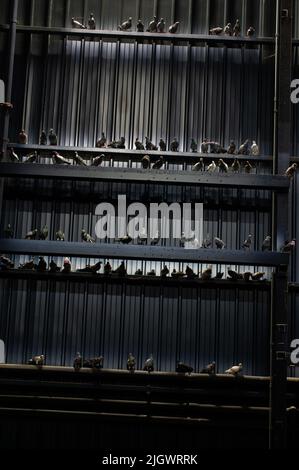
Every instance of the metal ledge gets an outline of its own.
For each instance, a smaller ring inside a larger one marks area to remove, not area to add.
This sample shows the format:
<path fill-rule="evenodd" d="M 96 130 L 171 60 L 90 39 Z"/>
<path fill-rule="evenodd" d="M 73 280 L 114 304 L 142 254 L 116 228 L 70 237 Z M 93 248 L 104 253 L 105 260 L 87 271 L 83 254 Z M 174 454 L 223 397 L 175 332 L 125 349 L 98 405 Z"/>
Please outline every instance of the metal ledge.
<path fill-rule="evenodd" d="M 178 261 L 194 263 L 203 263 L 233 265 L 266 266 L 285 266 L 289 264 L 289 255 L 275 252 L 252 252 L 221 250 L 189 249 L 154 246 L 126 246 L 118 244 L 104 244 L 98 243 L 92 244 L 69 242 L 43 241 L 19 240 L 12 240 L 2 239 L 0 242 L 0 252 L 4 253 L 36 255 L 61 256 L 70 256 L 86 258 L 119 259 L 167 261 Z"/>
<path fill-rule="evenodd" d="M 31 164 L 9 163 L 0 163 L 0 175 L 5 177 L 36 178 L 73 180 L 104 181 L 160 184 L 168 184 L 190 186 L 227 187 L 232 188 L 244 188 L 253 189 L 285 191 L 289 190 L 290 181 L 287 177 L 274 175 L 220 174 L 210 174 L 206 172 L 197 172 L 185 171 L 179 172 L 167 170 L 150 170 L 121 168 L 100 168 L 76 166 L 65 166 L 48 164 Z"/>

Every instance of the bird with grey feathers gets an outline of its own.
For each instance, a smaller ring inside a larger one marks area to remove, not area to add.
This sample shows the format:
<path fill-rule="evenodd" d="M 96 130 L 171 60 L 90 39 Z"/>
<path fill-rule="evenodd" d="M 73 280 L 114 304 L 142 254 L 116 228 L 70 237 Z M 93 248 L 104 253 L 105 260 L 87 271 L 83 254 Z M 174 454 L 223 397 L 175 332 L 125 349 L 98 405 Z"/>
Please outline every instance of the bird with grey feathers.
<path fill-rule="evenodd" d="M 26 145 L 28 142 L 28 138 L 27 134 L 26 134 L 24 129 L 22 129 L 18 136 L 19 144 L 24 145 Z"/>
<path fill-rule="evenodd" d="M 40 145 L 45 146 L 47 145 L 47 136 L 45 130 L 42 130 L 40 135 L 39 142 Z"/>
<path fill-rule="evenodd" d="M 98 139 L 96 143 L 96 147 L 99 148 L 104 148 L 106 147 L 107 139 L 104 132 L 102 132 L 101 138 Z"/>
<path fill-rule="evenodd" d="M 117 141 L 112 141 L 108 146 L 108 147 L 118 149 L 125 149 L 125 139 L 126 138 L 122 137 Z"/>
<path fill-rule="evenodd" d="M 55 237 L 56 237 L 56 241 L 65 241 L 65 236 L 64 232 L 60 229 L 56 232 Z"/>
<path fill-rule="evenodd" d="M 45 225 L 41 230 L 39 234 L 39 240 L 46 240 L 48 238 L 49 230 L 47 225 Z"/>
<path fill-rule="evenodd" d="M 198 162 L 192 167 L 192 171 L 204 171 L 204 159 L 201 157 L 199 161 L 200 162 Z"/>
<path fill-rule="evenodd" d="M 137 22 L 136 26 L 137 28 L 137 32 L 141 32 L 140 33 L 144 32 L 144 28 L 145 28 L 143 23 L 141 19 L 140 18 Z"/>
<path fill-rule="evenodd" d="M 48 139 L 49 137 L 49 142 L 51 146 L 57 146 L 58 141 L 57 136 L 54 130 L 52 129 L 50 129 Z"/>
<path fill-rule="evenodd" d="M 99 156 L 95 157 L 92 161 L 91 166 L 96 167 L 97 167 L 101 166 L 104 160 L 105 156 L 106 155 L 102 154 Z"/>
<path fill-rule="evenodd" d="M 145 360 L 143 370 L 148 372 L 149 373 L 154 371 L 154 361 L 152 353 L 149 358 Z"/>
<path fill-rule="evenodd" d="M 225 371 L 225 374 L 236 376 L 242 371 L 243 367 L 242 363 L 238 363 L 240 364 L 233 366 Z"/>
<path fill-rule="evenodd" d="M 215 375 L 216 369 L 216 364 L 217 363 L 213 362 L 209 364 L 200 371 L 201 374 L 204 374 Z"/>
<path fill-rule="evenodd" d="M 38 154 L 37 151 L 34 151 L 33 153 L 26 156 L 24 162 L 22 162 L 26 164 L 29 163 L 36 163 L 38 158 Z"/>
<path fill-rule="evenodd" d="M 78 153 L 76 150 L 75 153 L 73 157 L 73 159 L 77 165 L 82 166 L 87 166 L 87 164 L 83 159 Z"/>
<path fill-rule="evenodd" d="M 135 370 L 136 364 L 136 360 L 132 353 L 129 353 L 127 360 L 127 370 L 130 372 L 134 372 Z"/>
<path fill-rule="evenodd" d="M 281 250 L 284 253 L 291 253 L 296 247 L 296 239 L 294 239 L 290 241 L 286 241 Z"/>
<path fill-rule="evenodd" d="M 89 29 L 94 30 L 96 29 L 96 23 L 95 18 L 93 13 L 90 13 L 90 16 L 88 21 L 88 25 Z"/>
<path fill-rule="evenodd" d="M 36 229 L 34 229 L 30 231 L 26 234 L 25 239 L 30 240 L 35 240 L 38 234 L 38 230 Z"/>
<path fill-rule="evenodd" d="M 75 19 L 73 16 L 72 21 L 72 27 L 75 28 L 83 29 L 87 29 L 85 25 L 82 23 L 77 20 L 79 19 Z"/>
<path fill-rule="evenodd" d="M 71 267 L 72 267 L 70 259 L 66 257 L 64 260 L 63 264 L 62 273 L 63 273 L 67 274 L 71 272 Z"/>
<path fill-rule="evenodd" d="M 176 371 L 177 373 L 188 374 L 190 375 L 193 371 L 194 370 L 192 366 L 189 365 L 182 362 L 178 362 L 176 366 Z"/>
<path fill-rule="evenodd" d="M 203 241 L 202 246 L 202 248 L 207 249 L 211 247 L 212 245 L 212 241 L 208 233 L 207 236 Z"/>
<path fill-rule="evenodd" d="M 207 154 L 209 150 L 209 146 L 208 139 L 204 138 L 201 144 L 201 153 L 206 154 Z"/>
<path fill-rule="evenodd" d="M 250 155 L 251 150 L 250 141 L 247 139 L 240 147 L 238 153 L 240 155 Z"/>
<path fill-rule="evenodd" d="M 137 137 L 135 141 L 135 146 L 136 150 L 144 151 L 145 149 L 144 144 L 143 146 L 142 141 L 141 143 Z"/>
<path fill-rule="evenodd" d="M 224 30 L 224 34 L 228 36 L 232 36 L 233 34 L 233 28 L 231 23 L 229 23 L 225 26 Z"/>
<path fill-rule="evenodd" d="M 81 238 L 83 242 L 90 243 L 95 243 L 96 240 L 89 234 L 87 232 L 85 229 L 82 229 L 81 232 Z"/>
<path fill-rule="evenodd" d="M 14 148 L 11 148 L 8 154 L 11 161 L 15 163 L 20 162 L 20 160 L 17 154 L 15 153 Z"/>
<path fill-rule="evenodd" d="M 57 152 L 55 150 L 52 155 L 53 163 L 59 165 L 71 165 L 71 162 L 65 158 Z"/>
<path fill-rule="evenodd" d="M 152 143 L 150 139 L 147 137 L 145 137 L 145 143 L 146 141 L 145 148 L 148 151 L 157 151 L 158 149 L 158 147 Z"/>
<path fill-rule="evenodd" d="M 157 32 L 158 19 L 157 16 L 154 16 L 153 20 L 149 23 L 149 25 L 147 29 L 147 32 Z"/>
<path fill-rule="evenodd" d="M 190 148 L 192 152 L 192 153 L 196 153 L 198 149 L 198 145 L 196 141 L 192 138 L 190 146 Z"/>
<path fill-rule="evenodd" d="M 233 29 L 233 36 L 235 37 L 239 37 L 241 33 L 241 26 L 240 21 L 241 20 L 237 19 L 235 25 Z"/>
<path fill-rule="evenodd" d="M 147 155 L 145 155 L 141 160 L 142 168 L 145 169 L 150 169 L 151 163 L 150 157 Z"/>
<path fill-rule="evenodd" d="M 160 33 L 164 33 L 165 31 L 165 23 L 164 18 L 161 18 L 157 25 L 157 32 Z"/>
<path fill-rule="evenodd" d="M 128 20 L 124 21 L 121 25 L 118 26 L 118 30 L 123 31 L 127 31 L 131 29 L 132 27 L 132 17 L 129 17 Z"/>
<path fill-rule="evenodd" d="M 209 30 L 211 31 L 209 31 L 211 35 L 221 35 L 223 31 L 223 28 L 221 27 L 216 27 L 211 29 Z"/>
<path fill-rule="evenodd" d="M 166 144 L 164 140 L 162 139 L 161 138 L 159 143 L 160 151 L 166 151 Z"/>
<path fill-rule="evenodd" d="M 162 156 L 153 164 L 152 169 L 156 170 L 161 169 L 164 164 L 164 159 Z"/>
<path fill-rule="evenodd" d="M 290 179 L 294 177 L 297 171 L 298 165 L 295 163 L 294 163 L 286 170 L 285 175 L 286 176 L 290 178 Z"/>
<path fill-rule="evenodd" d="M 246 250 L 250 250 L 252 245 L 252 236 L 253 235 L 249 234 L 247 239 L 243 242 L 242 247 L 243 248 Z"/>
<path fill-rule="evenodd" d="M 219 171 L 223 173 L 228 173 L 229 169 L 228 165 L 225 163 L 223 159 L 220 159 L 218 163 Z"/>
<path fill-rule="evenodd" d="M 174 34 L 176 34 L 178 30 L 180 23 L 181 22 L 176 21 L 178 22 L 176 22 L 169 27 L 169 33 Z"/>
<path fill-rule="evenodd" d="M 267 236 L 263 242 L 262 247 L 262 251 L 271 251 L 272 245 L 272 240 L 271 236 Z"/>
<path fill-rule="evenodd" d="M 179 143 L 177 139 L 175 138 L 174 138 L 170 145 L 170 150 L 173 152 L 178 152 L 179 147 Z"/>
<path fill-rule="evenodd" d="M 225 248 L 225 244 L 224 241 L 217 237 L 214 238 L 214 242 L 215 244 L 217 249 L 221 249 L 221 250 Z"/>
<path fill-rule="evenodd" d="M 241 169 L 239 161 L 236 159 L 235 159 L 231 167 L 232 171 L 235 173 L 240 172 L 240 167 Z"/>
<path fill-rule="evenodd" d="M 229 146 L 227 150 L 227 153 L 231 155 L 235 154 L 236 150 L 236 145 L 234 141 L 231 141 Z"/>

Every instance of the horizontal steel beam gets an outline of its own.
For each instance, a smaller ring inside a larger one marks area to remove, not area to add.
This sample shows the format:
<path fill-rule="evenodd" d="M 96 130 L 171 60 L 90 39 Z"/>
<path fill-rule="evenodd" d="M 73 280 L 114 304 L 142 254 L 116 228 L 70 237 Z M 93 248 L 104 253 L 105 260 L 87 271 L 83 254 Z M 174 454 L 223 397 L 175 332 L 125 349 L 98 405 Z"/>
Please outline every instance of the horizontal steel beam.
<path fill-rule="evenodd" d="M 256 45 L 275 44 L 274 38 L 270 37 L 232 37 L 224 35 L 219 36 L 215 35 L 181 34 L 159 33 L 149 33 L 147 32 L 141 33 L 134 31 L 130 32 L 126 32 L 114 30 L 101 30 L 77 29 L 57 27 L 27 26 L 20 25 L 16 28 L 18 33 L 37 34 L 46 34 L 86 38 L 108 40 L 118 40 L 123 42 L 130 41 L 137 41 L 141 43 L 148 42 L 164 42 L 177 43 L 200 44 L 200 43 L 216 45 L 224 45 L 233 47 L 247 45 Z M 0 30 L 5 31 L 8 29 L 9 25 L 1 25 Z"/>
<path fill-rule="evenodd" d="M 275 252 L 253 252 L 222 250 L 190 249 L 166 247 L 154 246 L 140 246 L 136 245 L 126 246 L 118 244 L 110 244 L 98 243 L 92 244 L 73 242 L 41 241 L 23 240 L 12 240 L 2 239 L 0 242 L 0 252 L 3 253 L 37 255 L 60 256 L 70 256 L 88 258 L 145 260 L 168 261 L 178 261 L 194 263 L 226 264 L 239 265 L 262 266 L 273 266 L 288 265 L 289 261 L 289 255 Z"/>
<path fill-rule="evenodd" d="M 284 176 L 241 174 L 210 174 L 206 172 L 193 172 L 187 171 L 179 172 L 167 170 L 150 170 L 121 168 L 110 168 L 106 167 L 102 168 L 75 166 L 66 166 L 47 164 L 31 164 L 9 163 L 0 163 L 0 175 L 4 177 L 23 178 L 34 178 L 74 180 L 126 182 L 150 184 L 168 184 L 190 186 L 197 186 L 220 187 L 241 188 L 284 191 L 288 191 L 290 183 L 288 178 Z"/>

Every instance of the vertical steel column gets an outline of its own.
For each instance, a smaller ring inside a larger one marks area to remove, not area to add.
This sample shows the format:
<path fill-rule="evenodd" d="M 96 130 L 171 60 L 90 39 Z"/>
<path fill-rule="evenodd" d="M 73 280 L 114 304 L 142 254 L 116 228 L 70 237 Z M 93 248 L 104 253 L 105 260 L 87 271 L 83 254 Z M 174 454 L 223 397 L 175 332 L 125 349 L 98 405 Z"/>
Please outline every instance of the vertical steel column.
<path fill-rule="evenodd" d="M 269 445 L 271 449 L 284 449 L 287 445 L 286 392 L 287 380 L 288 348 L 288 337 L 287 333 L 288 323 L 287 298 L 288 282 L 288 269 L 286 265 L 274 273 L 272 283 L 271 310 L 271 356 L 270 407 Z M 276 48 L 275 55 L 274 139 L 273 174 L 283 174 L 289 163 L 291 152 L 291 113 L 290 86 L 292 74 L 292 14 L 293 0 L 277 0 Z M 285 194 L 278 194 L 273 196 L 273 246 L 279 250 L 289 235 L 289 196 Z"/>

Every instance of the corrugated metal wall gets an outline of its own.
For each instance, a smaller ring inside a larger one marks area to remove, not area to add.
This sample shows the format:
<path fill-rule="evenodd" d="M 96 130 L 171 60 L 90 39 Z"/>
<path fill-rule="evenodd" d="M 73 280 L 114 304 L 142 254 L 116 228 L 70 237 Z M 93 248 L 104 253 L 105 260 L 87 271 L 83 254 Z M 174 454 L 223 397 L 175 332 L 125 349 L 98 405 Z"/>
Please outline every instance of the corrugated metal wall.
<path fill-rule="evenodd" d="M 20 128 L 24 126 L 32 143 L 37 143 L 41 129 L 56 128 L 61 145 L 94 146 L 98 134 L 104 130 L 109 140 L 124 135 L 130 149 L 137 135 L 140 139 L 147 135 L 157 142 L 162 136 L 169 143 L 176 136 L 180 141 L 180 149 L 187 151 L 192 136 L 199 141 L 204 137 L 219 140 L 226 146 L 232 138 L 239 142 L 246 138 L 257 139 L 264 155 L 271 155 L 273 126 L 273 47 L 236 48 L 107 43 L 96 40 L 73 40 L 34 35 L 30 37 L 18 34 L 13 93 L 14 110 L 10 132 L 10 141 L 15 141 Z M 8 362 L 23 362 L 34 352 L 46 352 L 47 363 L 69 365 L 77 349 L 87 355 L 104 354 L 106 367 L 124 367 L 127 353 L 133 351 L 140 367 L 147 354 L 153 353 L 159 370 L 173 370 L 178 359 L 192 363 L 198 371 L 205 362 L 216 360 L 220 372 L 236 360 L 245 363 L 245 374 L 268 374 L 269 358 L 269 291 L 176 288 L 119 284 L 82 284 L 67 282 L 0 280 L 0 336 L 7 342 Z M 59 227 L 65 229 L 67 240 L 77 241 L 83 225 L 92 233 L 95 224 L 94 207 L 103 200 L 115 200 L 118 194 L 126 194 L 129 201 L 156 201 L 205 202 L 205 233 L 225 238 L 228 248 L 238 248 L 248 234 L 253 232 L 257 248 L 271 229 L 271 195 L 266 191 L 243 191 L 131 185 L 34 182 L 33 181 L 6 181 L 4 197 L 4 214 L 0 229 L 11 222 L 19 239 L 34 226 L 50 225 L 50 240 Z M 70 26 L 71 16 L 86 16 L 93 10 L 101 29 L 115 29 L 124 18 L 131 16 L 149 21 L 155 12 L 169 23 L 178 18 L 182 21 L 180 32 L 206 33 L 210 27 L 241 17 L 244 29 L 251 24 L 264 36 L 273 36 L 275 28 L 275 0 L 158 0 L 46 1 L 20 0 L 19 24 Z M 298 295 L 293 294 L 290 303 L 291 338 L 299 335 L 297 316 Z M 299 238 L 297 177 L 293 192 L 293 234 Z M 129 273 L 141 267 L 145 273 L 154 268 L 159 272 L 161 263 L 128 263 Z M 299 107 L 294 108 L 294 155 L 298 151 Z M 2 1 L 0 21 L 7 24 L 9 16 L 9 1 Z M 299 280 L 299 263 L 292 262 L 292 280 Z M 298 50 L 294 54 L 295 72 L 299 78 Z M 73 268 L 84 266 L 84 260 L 72 259 Z M 257 172 L 270 172 L 270 165 L 259 165 Z M 2 60 L 5 40 L 2 33 L 0 55 Z M 171 239 L 165 243 L 173 245 L 178 243 Z M 115 166 L 128 164 L 115 161 Z M 21 256 L 16 262 L 27 260 Z"/>

